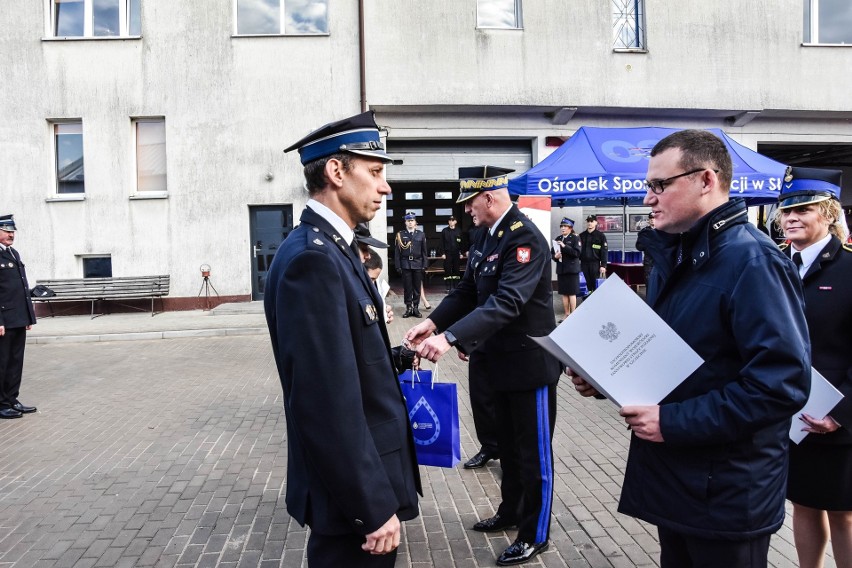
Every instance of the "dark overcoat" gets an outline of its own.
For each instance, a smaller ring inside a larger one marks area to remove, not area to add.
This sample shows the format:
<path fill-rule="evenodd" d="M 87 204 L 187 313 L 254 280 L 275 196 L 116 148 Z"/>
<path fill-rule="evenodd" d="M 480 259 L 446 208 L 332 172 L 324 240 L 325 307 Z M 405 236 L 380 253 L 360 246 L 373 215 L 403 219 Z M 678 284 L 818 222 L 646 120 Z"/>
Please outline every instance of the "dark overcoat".
<path fill-rule="evenodd" d="M 0 251 L 0 325 L 9 329 L 22 328 L 36 323 L 30 292 L 25 270 L 25 266 L 17 252 L 10 248 Z"/>

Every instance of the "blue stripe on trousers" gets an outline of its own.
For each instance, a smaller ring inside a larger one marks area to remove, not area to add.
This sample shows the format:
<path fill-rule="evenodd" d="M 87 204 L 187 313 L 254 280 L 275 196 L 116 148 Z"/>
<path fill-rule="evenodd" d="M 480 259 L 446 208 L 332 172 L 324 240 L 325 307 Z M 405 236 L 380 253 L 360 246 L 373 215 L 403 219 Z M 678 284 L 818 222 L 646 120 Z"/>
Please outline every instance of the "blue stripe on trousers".
<path fill-rule="evenodd" d="M 536 390 L 536 402 L 538 433 L 538 443 L 541 480 L 541 504 L 536 533 L 536 542 L 544 542 L 548 536 L 552 503 L 553 481 L 552 453 L 549 418 L 549 386 L 545 385 Z"/>

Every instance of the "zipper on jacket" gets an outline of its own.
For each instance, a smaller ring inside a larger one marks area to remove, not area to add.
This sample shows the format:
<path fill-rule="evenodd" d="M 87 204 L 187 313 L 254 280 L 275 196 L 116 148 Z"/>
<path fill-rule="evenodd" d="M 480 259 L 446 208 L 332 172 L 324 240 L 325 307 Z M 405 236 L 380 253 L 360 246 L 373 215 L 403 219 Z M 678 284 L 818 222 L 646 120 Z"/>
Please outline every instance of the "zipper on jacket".
<path fill-rule="evenodd" d="M 719 221 L 713 224 L 712 226 L 714 230 L 718 230 L 722 227 L 728 222 L 742 215 L 747 214 L 747 210 L 743 210 L 730 217 Z"/>

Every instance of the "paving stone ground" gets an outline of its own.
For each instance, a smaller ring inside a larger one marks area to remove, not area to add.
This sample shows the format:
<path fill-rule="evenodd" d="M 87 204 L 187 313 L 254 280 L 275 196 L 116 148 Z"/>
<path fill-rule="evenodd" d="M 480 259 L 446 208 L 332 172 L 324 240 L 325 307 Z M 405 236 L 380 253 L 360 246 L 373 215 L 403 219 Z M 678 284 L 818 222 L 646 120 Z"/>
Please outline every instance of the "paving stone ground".
<path fill-rule="evenodd" d="M 255 335 L 88 342 L 60 341 L 28 345 L 22 400 L 40 410 L 21 419 L 0 421 L 0 568 L 7 567 L 303 567 L 306 530 L 290 519 L 284 505 L 286 450 L 281 391 L 267 335 Z M 658 566 L 658 545 L 654 528 L 616 512 L 629 434 L 611 404 L 579 398 L 566 384 L 560 384 L 557 422 L 554 442 L 556 481 L 550 549 L 527 566 L 607 567 Z M 479 471 L 420 467 L 425 490 L 419 519 L 406 523 L 397 567 L 493 567 L 496 555 L 511 542 L 514 532 L 486 535 L 468 529 L 479 518 L 492 515 L 499 503 L 500 466 L 493 464 Z M 438 366 L 439 379 L 459 384 L 462 449 L 466 457 L 477 451 L 467 393 L 466 364 L 446 356 Z M 794 567 L 796 558 L 788 521 L 772 541 L 771 566 Z M 390 328 L 397 340 L 412 321 L 399 318 Z M 134 332 L 132 321 L 124 332 Z"/>

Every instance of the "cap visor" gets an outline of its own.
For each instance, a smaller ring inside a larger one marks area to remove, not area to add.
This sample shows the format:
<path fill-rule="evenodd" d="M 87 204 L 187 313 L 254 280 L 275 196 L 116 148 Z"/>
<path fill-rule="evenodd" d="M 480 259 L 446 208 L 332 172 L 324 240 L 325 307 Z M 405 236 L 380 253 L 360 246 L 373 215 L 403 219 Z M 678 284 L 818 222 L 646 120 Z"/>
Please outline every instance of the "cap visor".
<path fill-rule="evenodd" d="M 400 165 L 403 161 L 392 158 L 385 152 L 381 150 L 346 150 L 347 152 L 361 156 L 381 160 L 387 163 L 397 163 L 397 161 Z"/>
<path fill-rule="evenodd" d="M 778 208 L 783 210 L 784 209 L 825 201 L 832 198 L 830 196 L 824 195 L 798 195 L 800 196 L 795 196 L 784 199 L 779 202 Z"/>

